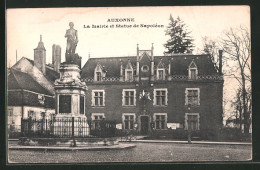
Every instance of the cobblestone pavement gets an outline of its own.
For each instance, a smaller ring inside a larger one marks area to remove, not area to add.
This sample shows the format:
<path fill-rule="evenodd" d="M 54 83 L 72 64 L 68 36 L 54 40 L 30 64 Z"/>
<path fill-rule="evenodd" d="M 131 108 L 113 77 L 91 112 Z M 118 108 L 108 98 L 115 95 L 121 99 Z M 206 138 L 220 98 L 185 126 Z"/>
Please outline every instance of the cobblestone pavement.
<path fill-rule="evenodd" d="M 9 163 L 82 163 L 105 162 L 175 162 L 198 161 L 246 161 L 251 159 L 252 151 L 251 146 L 247 145 L 225 145 L 191 144 L 160 143 L 135 143 L 136 147 L 134 148 L 122 150 L 91 151 L 49 151 L 45 152 L 41 151 L 31 151 L 9 150 Z"/>

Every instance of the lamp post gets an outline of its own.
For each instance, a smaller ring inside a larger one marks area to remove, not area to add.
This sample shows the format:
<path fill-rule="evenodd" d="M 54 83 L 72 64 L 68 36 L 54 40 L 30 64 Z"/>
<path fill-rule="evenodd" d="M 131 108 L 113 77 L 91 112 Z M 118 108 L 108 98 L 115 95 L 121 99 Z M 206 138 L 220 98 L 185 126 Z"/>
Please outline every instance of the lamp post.
<path fill-rule="evenodd" d="M 190 122 L 189 115 L 187 115 L 188 123 L 188 143 L 191 143 L 191 131 Z M 190 112 L 191 106 L 189 103 L 188 108 L 188 112 Z"/>

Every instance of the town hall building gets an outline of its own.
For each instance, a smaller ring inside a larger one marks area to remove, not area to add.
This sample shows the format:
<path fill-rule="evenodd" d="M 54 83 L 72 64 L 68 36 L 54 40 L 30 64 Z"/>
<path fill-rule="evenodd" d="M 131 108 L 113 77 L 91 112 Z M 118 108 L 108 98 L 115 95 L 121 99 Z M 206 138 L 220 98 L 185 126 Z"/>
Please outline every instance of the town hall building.
<path fill-rule="evenodd" d="M 150 50 L 140 50 L 137 44 L 137 56 L 121 57 L 90 58 L 82 68 L 81 78 L 86 82 L 88 88 L 86 96 L 86 116 L 92 121 L 97 122 L 103 119 L 116 121 L 119 127 L 126 131 L 136 131 L 140 134 L 148 135 L 152 130 L 158 132 L 167 130 L 168 128 L 177 129 L 192 130 L 204 133 L 210 132 L 216 134 L 222 126 L 222 117 L 223 79 L 221 70 L 222 64 L 218 67 L 214 65 L 209 55 L 177 54 L 158 56 L 153 56 L 154 47 L 152 46 Z M 220 51 L 220 62 L 222 59 L 222 51 Z M 92 126 L 99 126 L 95 124 Z"/>

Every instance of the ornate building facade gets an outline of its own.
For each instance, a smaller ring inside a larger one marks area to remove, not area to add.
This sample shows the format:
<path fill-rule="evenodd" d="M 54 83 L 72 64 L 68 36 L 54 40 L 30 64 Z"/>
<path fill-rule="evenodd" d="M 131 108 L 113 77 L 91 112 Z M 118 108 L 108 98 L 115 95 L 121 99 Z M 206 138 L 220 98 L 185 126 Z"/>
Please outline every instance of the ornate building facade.
<path fill-rule="evenodd" d="M 130 131 L 135 130 L 141 134 L 147 134 L 152 131 L 163 131 L 169 128 L 176 129 L 190 129 L 205 133 L 211 131 L 216 134 L 222 125 L 223 76 L 221 71 L 222 65 L 216 67 L 213 63 L 208 55 L 179 54 L 160 56 L 153 56 L 154 47 L 152 46 L 151 50 L 140 50 L 137 45 L 137 55 L 128 57 L 118 57 L 90 58 L 82 69 L 81 78 L 86 82 L 88 89 L 86 96 L 86 114 L 89 120 L 96 122 L 102 119 L 111 120 L 115 120 L 121 129 Z M 222 54 L 220 50 L 220 61 L 222 58 Z"/>

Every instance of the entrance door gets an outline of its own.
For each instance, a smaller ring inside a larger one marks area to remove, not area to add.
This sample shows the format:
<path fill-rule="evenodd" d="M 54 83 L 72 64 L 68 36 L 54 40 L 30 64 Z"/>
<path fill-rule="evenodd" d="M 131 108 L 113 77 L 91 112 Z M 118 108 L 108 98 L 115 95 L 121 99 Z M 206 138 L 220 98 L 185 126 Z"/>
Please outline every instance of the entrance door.
<path fill-rule="evenodd" d="M 148 122 L 149 124 L 148 116 L 141 116 L 141 134 L 146 135 L 148 132 Z"/>

